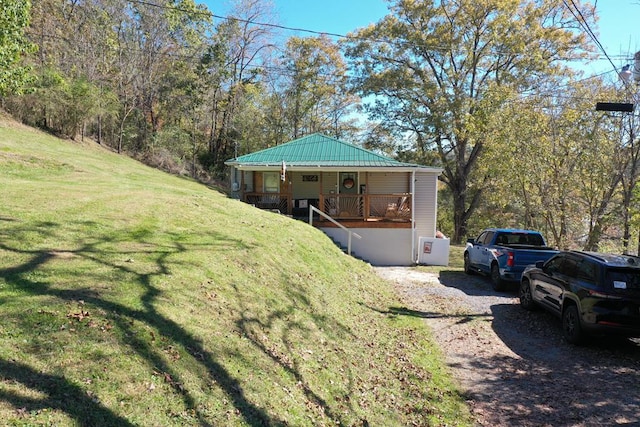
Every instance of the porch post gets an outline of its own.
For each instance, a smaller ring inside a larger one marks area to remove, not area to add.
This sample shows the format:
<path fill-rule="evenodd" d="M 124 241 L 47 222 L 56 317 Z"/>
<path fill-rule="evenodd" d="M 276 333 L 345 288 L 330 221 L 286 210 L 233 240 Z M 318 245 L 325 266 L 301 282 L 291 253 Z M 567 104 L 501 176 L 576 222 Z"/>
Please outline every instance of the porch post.
<path fill-rule="evenodd" d="M 240 171 L 241 172 L 240 177 L 241 182 L 240 183 L 240 200 L 244 202 L 246 202 L 245 191 L 245 172 L 242 168 Z"/>
<path fill-rule="evenodd" d="M 411 231 L 412 239 L 411 258 L 409 259 L 415 260 L 415 263 L 418 264 L 419 251 L 416 250 L 416 233 L 415 210 L 415 191 L 416 173 L 414 169 L 411 173 L 410 193 L 411 197 Z"/>
<path fill-rule="evenodd" d="M 289 175 L 289 182 L 287 186 L 288 191 L 287 195 L 288 203 L 288 208 L 287 206 L 288 211 L 287 214 L 292 216 L 293 212 L 293 203 L 294 205 L 293 196 L 293 179 L 291 175 Z"/>

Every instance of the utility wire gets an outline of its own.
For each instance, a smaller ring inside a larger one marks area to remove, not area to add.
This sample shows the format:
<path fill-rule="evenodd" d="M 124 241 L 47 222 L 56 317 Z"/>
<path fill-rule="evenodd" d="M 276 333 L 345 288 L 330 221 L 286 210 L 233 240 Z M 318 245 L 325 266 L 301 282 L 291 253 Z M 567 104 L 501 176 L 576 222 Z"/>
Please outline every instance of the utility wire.
<path fill-rule="evenodd" d="M 536 97 L 554 99 L 563 99 L 579 101 L 585 98 L 568 95 L 559 95 L 560 91 L 569 87 L 572 83 L 575 84 L 601 77 L 612 72 L 611 70 L 586 77 L 573 82 L 553 87 L 553 90 L 543 90 L 535 93 L 536 88 L 531 88 L 525 93 L 521 93 L 519 98 L 508 100 L 505 102 L 522 102 L 527 99 Z M 265 70 L 282 77 L 295 77 L 294 71 L 285 67 L 261 64 L 247 64 L 247 69 Z M 194 55 L 182 54 L 174 52 L 165 52 L 155 51 L 156 55 L 172 59 L 178 59 L 186 61 L 194 65 L 200 65 L 199 55 Z M 343 82 L 345 78 L 349 78 L 348 74 L 339 74 L 323 72 L 317 74 L 322 77 L 326 84 L 338 84 Z M 46 39 L 58 40 L 68 43 L 72 42 L 70 38 L 58 35 L 36 33 L 27 29 L 26 33 L 36 37 L 42 37 Z M 145 53 L 144 49 L 136 48 L 128 48 L 128 50 L 133 50 L 139 53 Z"/>
<path fill-rule="evenodd" d="M 197 15 L 225 20 L 231 20 L 245 23 L 253 25 L 263 26 L 292 31 L 304 32 L 319 35 L 327 35 L 341 38 L 391 44 L 398 44 L 397 40 L 393 42 L 386 40 L 379 40 L 367 38 L 351 36 L 328 32 L 317 31 L 301 28 L 289 27 L 280 25 L 227 16 L 222 16 L 214 14 L 207 10 L 197 10 L 189 9 L 173 6 L 163 5 L 143 0 L 124 0 L 129 3 L 168 10 L 173 10 L 192 15 Z M 564 4 L 585 31 L 594 41 L 598 47 L 604 54 L 604 58 L 598 58 L 607 60 L 613 67 L 614 71 L 617 71 L 610 57 L 598 39 L 589 26 L 584 16 L 573 0 L 562 0 Z M 248 64 L 249 68 L 269 70 L 283 76 L 292 76 L 291 71 L 286 68 L 261 64 Z M 174 58 L 181 58 L 185 60 L 198 60 L 197 56 L 187 55 L 174 53 L 156 52 L 158 55 Z M 521 100 L 532 96 L 553 97 L 558 97 L 557 93 L 546 93 L 542 92 L 537 94 L 522 94 Z M 319 73 L 328 80 L 331 78 L 338 80 L 349 76 L 342 74 Z M 56 38 L 64 40 L 68 42 L 69 40 L 63 37 L 51 35 L 37 34 L 38 36 L 48 38 Z M 594 75 L 588 77 L 577 81 L 579 82 L 599 77 L 610 72 L 608 71 L 603 73 Z M 569 86 L 569 84 L 557 87 L 556 86 L 555 91 Z M 573 5 L 573 9 L 569 4 L 568 1 Z M 31 32 L 32 35 L 37 35 Z"/>
<path fill-rule="evenodd" d="M 128 3 L 137 4 L 162 9 L 179 11 L 187 14 L 191 14 L 228 21 L 234 21 L 258 26 L 262 26 L 290 31 L 307 33 L 321 36 L 323 35 L 335 37 L 341 39 L 387 44 L 402 47 L 411 47 L 416 44 L 405 41 L 396 39 L 392 40 L 358 36 L 346 34 L 342 34 L 324 31 L 319 31 L 296 27 L 292 27 L 230 16 L 224 16 L 215 14 L 209 11 L 199 10 L 192 10 L 179 7 L 159 4 L 144 0 L 123 0 Z M 435 49 L 445 50 L 450 49 L 449 45 L 433 45 Z M 581 21 L 567 4 L 567 0 L 562 0 L 565 5 L 579 22 Z M 609 57 L 601 46 L 606 60 L 611 61 Z M 582 21 L 585 21 L 583 16 Z"/>
<path fill-rule="evenodd" d="M 362 38 L 336 33 L 321 31 L 317 31 L 301 28 L 290 27 L 277 24 L 256 21 L 234 17 L 217 15 L 209 11 L 196 11 L 173 6 L 162 5 L 142 0 L 125 0 L 130 3 L 144 5 L 163 9 L 167 9 L 179 11 L 190 14 L 195 14 L 207 17 L 225 20 L 235 21 L 253 25 L 269 27 L 291 31 L 308 33 L 318 35 L 325 35 L 340 38 L 348 39 L 363 40 Z"/>
<path fill-rule="evenodd" d="M 617 68 L 603 46 L 598 38 L 589 25 L 587 21 L 581 11 L 577 6 L 573 0 L 568 0 L 574 8 L 572 8 L 566 0 L 562 0 L 565 6 L 572 14 L 576 19 L 581 26 L 594 42 L 599 49 L 613 68 L 613 70 L 617 72 Z M 624 84 L 626 89 L 631 93 L 631 88 L 628 82 L 621 78 Z"/>

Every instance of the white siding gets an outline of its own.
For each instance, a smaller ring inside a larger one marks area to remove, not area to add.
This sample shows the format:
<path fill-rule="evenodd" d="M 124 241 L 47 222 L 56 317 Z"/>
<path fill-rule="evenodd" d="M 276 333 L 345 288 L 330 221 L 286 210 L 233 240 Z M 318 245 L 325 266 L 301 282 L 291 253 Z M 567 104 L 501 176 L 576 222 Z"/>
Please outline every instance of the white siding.
<path fill-rule="evenodd" d="M 423 173 L 417 172 L 415 176 L 414 212 L 415 226 L 417 237 L 435 237 L 437 215 L 437 175 L 433 173 Z"/>
<path fill-rule="evenodd" d="M 387 194 L 406 193 L 410 192 L 410 173 L 375 172 L 373 173 L 366 173 L 367 177 L 363 181 L 361 176 L 361 183 L 367 183 L 368 186 L 367 191 L 368 194 Z"/>

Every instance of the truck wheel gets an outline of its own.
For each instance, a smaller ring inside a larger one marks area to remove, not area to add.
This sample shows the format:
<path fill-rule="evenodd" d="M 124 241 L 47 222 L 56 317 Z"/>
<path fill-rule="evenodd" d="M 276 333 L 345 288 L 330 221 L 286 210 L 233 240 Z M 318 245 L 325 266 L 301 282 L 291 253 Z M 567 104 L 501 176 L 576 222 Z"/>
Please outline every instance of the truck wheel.
<path fill-rule="evenodd" d="M 580 322 L 579 312 L 577 306 L 572 304 L 567 306 L 563 312 L 562 316 L 563 336 L 570 344 L 581 344 L 584 340 L 584 334 Z"/>
<path fill-rule="evenodd" d="M 528 279 L 523 279 L 520 284 L 519 297 L 521 307 L 527 311 L 531 311 L 535 310 L 536 306 L 534 301 L 533 301 L 530 283 Z"/>
<path fill-rule="evenodd" d="M 464 253 L 464 272 L 469 275 L 473 275 L 474 273 L 474 271 L 471 266 L 468 253 Z"/>
<path fill-rule="evenodd" d="M 491 267 L 491 278 L 493 289 L 496 291 L 501 291 L 505 290 L 506 285 L 503 279 L 501 278 L 498 265 L 495 262 Z"/>

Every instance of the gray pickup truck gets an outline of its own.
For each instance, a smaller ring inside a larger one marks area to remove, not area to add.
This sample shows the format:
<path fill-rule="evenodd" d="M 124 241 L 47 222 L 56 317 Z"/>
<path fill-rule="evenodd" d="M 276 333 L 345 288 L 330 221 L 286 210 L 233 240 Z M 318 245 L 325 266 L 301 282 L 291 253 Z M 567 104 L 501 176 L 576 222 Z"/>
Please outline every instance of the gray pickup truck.
<path fill-rule="evenodd" d="M 466 274 L 480 273 L 490 276 L 494 290 L 499 291 L 503 290 L 511 283 L 515 284 L 520 281 L 522 273 L 526 267 L 539 261 L 545 261 L 559 252 L 552 248 L 548 247 L 542 235 L 537 230 L 488 228 L 482 231 L 476 239 L 468 239 L 464 254 L 464 269 Z"/>

